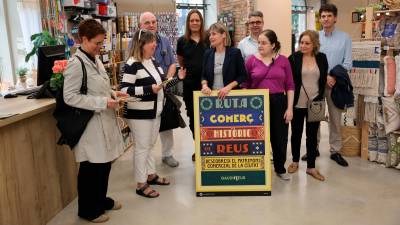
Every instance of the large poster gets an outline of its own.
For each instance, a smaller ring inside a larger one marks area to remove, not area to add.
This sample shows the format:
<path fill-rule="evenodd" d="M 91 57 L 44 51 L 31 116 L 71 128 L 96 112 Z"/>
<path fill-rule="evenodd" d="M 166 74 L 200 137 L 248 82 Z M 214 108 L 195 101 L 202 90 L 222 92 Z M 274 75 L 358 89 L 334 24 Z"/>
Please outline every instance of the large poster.
<path fill-rule="evenodd" d="M 194 92 L 195 133 L 196 173 L 196 196 L 252 195 L 271 195 L 271 171 L 269 135 L 269 105 L 268 90 L 236 90 L 231 92 L 223 99 L 217 98 L 217 91 L 213 91 L 210 96 L 206 96 L 199 92 Z"/>

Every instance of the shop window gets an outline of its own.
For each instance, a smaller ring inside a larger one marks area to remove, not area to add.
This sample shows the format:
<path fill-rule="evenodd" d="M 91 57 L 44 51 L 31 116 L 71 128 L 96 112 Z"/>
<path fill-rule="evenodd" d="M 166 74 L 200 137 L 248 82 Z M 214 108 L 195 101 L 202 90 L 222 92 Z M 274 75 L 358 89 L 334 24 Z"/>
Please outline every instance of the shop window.
<path fill-rule="evenodd" d="M 0 0 L 0 30 L 4 31 L 6 32 L 0 32 L 0 39 L 2 44 L 0 46 L 0 79 L 3 89 L 14 85 L 17 80 L 16 77 L 15 72 L 18 67 L 25 67 L 31 70 L 35 70 L 37 64 L 36 59 L 31 60 L 27 63 L 25 63 L 25 55 L 33 48 L 30 40 L 30 36 L 41 31 L 41 27 L 40 4 L 38 0 Z"/>
<path fill-rule="evenodd" d="M 0 32 L 0 87 L 0 91 L 1 91 L 6 88 L 7 85 L 13 83 L 13 78 L 12 74 L 13 74 L 11 63 L 11 55 L 8 34 L 8 32 Z M 4 5 L 5 0 L 0 0 L 0 30 L 3 31 L 7 31 L 7 26 L 6 16 L 5 18 L 6 13 L 5 4 Z"/>
<path fill-rule="evenodd" d="M 206 8 L 206 5 L 204 4 L 204 0 L 176 0 L 176 10 L 177 16 L 178 36 L 182 36 L 183 35 L 185 31 L 186 19 L 187 15 L 191 9 L 198 9 L 201 13 L 204 19 L 205 15 L 204 13 Z"/>

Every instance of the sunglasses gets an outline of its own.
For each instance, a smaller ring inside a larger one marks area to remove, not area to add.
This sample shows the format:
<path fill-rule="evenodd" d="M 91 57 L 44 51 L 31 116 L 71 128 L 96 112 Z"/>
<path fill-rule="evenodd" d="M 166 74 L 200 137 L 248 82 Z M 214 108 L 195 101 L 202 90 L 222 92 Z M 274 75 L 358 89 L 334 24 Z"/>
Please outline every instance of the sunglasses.
<path fill-rule="evenodd" d="M 143 33 L 151 32 L 145 29 L 140 29 L 138 37 L 138 41 L 139 39 L 140 41 L 142 34 Z"/>

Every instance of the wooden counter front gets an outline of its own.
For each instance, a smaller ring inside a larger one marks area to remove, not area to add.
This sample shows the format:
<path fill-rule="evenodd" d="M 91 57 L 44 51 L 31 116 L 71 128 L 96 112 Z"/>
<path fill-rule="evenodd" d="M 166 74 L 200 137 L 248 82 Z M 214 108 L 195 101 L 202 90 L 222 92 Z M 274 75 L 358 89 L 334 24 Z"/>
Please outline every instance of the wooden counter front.
<path fill-rule="evenodd" d="M 59 136 L 52 113 L 55 106 L 54 99 L 29 100 L 25 96 L 12 99 L 0 99 L 0 114 L 11 113 L 19 114 L 5 119 L 0 119 L 0 224 L 11 225 L 29 224 L 34 225 L 44 225 L 76 197 L 76 189 L 77 165 L 72 151 L 56 144 Z"/>

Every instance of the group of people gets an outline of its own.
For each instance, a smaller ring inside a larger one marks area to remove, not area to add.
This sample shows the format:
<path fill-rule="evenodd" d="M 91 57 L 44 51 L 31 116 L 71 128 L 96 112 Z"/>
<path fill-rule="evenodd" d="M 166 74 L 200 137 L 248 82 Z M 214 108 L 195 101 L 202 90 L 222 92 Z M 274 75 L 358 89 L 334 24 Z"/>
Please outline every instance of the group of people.
<path fill-rule="evenodd" d="M 98 57 L 106 32 L 100 24 L 92 19 L 84 20 L 79 27 L 79 34 L 81 45 L 76 54 L 82 58 L 87 71 L 87 96 L 80 93 L 82 77 L 82 65 L 75 57 L 71 58 L 64 73 L 64 100 L 68 105 L 95 111 L 95 115 L 89 122 L 83 135 L 74 149 L 76 161 L 80 163 L 78 178 L 78 216 L 93 222 L 104 222 L 108 220 L 105 210 L 116 210 L 121 208 L 121 204 L 107 196 L 108 179 L 112 162 L 123 152 L 122 139 L 119 134 L 115 111 L 122 99 L 124 103 L 124 115 L 135 139 L 134 152 L 134 171 L 137 184 L 136 193 L 144 197 L 155 198 L 160 194 L 149 185 L 169 185 L 170 181 L 156 172 L 155 161 L 151 152 L 160 133 L 162 149 L 162 162 L 172 167 L 176 167 L 180 164 L 173 156 L 172 149 L 174 142 L 173 130 L 159 132 L 165 92 L 178 81 L 183 81 L 183 99 L 185 103 L 190 129 L 194 137 L 193 91 L 200 91 L 207 96 L 216 89 L 219 98 L 224 98 L 232 89 L 269 89 L 270 97 L 270 135 L 275 173 L 283 180 L 290 180 L 290 173 L 294 173 L 298 170 L 300 158 L 300 150 L 304 121 L 306 119 L 306 145 L 307 153 L 301 159 L 307 161 L 306 173 L 323 182 L 325 178 L 315 167 L 315 161 L 319 154 L 318 146 L 320 122 L 307 122 L 307 103 L 311 100 L 320 100 L 327 99 L 329 115 L 329 139 L 331 159 L 343 166 L 348 166 L 347 162 L 339 153 L 342 144 L 340 129 L 341 111 L 332 103 L 330 92 L 336 81 L 329 71 L 336 65 L 341 65 L 347 69 L 351 69 L 351 41 L 348 35 L 335 28 L 337 17 L 337 7 L 331 4 L 321 6 L 319 13 L 323 30 L 319 32 L 308 30 L 300 35 L 299 50 L 288 57 L 280 54 L 281 45 L 275 32 L 271 29 L 263 30 L 264 22 L 262 13 L 258 11 L 249 14 L 248 23 L 250 35 L 239 42 L 238 48 L 230 46 L 231 40 L 226 27 L 220 23 L 214 23 L 205 31 L 202 14 L 197 10 L 191 10 L 187 16 L 185 34 L 178 39 L 176 52 L 180 69 L 176 76 L 176 65 L 171 44 L 168 39 L 157 32 L 157 20 L 153 13 L 145 12 L 139 17 L 140 28 L 134 35 L 120 84 L 120 91 L 112 91 L 104 68 Z M 292 161 L 287 170 L 285 169 L 289 122 L 292 129 L 291 139 Z M 197 160 L 194 153 L 191 160 Z"/>

